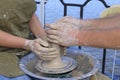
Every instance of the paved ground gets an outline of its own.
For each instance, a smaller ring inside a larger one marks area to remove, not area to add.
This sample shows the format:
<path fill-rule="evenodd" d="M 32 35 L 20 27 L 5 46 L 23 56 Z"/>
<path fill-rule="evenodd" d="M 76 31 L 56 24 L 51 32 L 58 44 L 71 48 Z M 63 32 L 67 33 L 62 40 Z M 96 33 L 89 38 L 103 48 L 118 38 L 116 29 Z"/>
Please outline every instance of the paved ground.
<path fill-rule="evenodd" d="M 59 0 L 48 0 L 47 4 L 45 6 L 45 23 L 51 23 L 60 18 L 63 17 L 63 6 L 60 2 Z M 84 17 L 82 18 L 86 19 L 99 18 L 100 13 L 105 9 L 105 8 L 102 3 L 97 0 L 92 0 L 91 2 L 87 4 L 87 5 L 84 9 Z M 113 70 L 112 71 L 113 62 L 115 51 L 116 50 L 113 50 L 107 49 L 107 56 L 106 65 L 106 69 L 105 73 L 108 75 L 111 75 Z M 83 47 L 82 46 L 81 51 L 90 53 L 91 55 L 95 57 L 101 62 L 102 62 L 102 55 L 103 49 L 94 48 L 90 47 Z M 68 7 L 68 16 L 72 16 L 78 18 L 79 18 L 79 14 L 80 12 L 78 7 Z M 115 74 L 116 76 L 119 75 L 120 77 L 120 51 L 118 50 L 116 51 L 117 55 L 116 62 L 115 70 Z M 108 5 L 119 4 L 120 4 L 120 0 L 104 0 L 106 1 Z M 65 0 L 65 2 L 77 3 L 81 3 L 81 4 L 85 2 L 85 0 Z M 119 78 L 115 78 L 115 80 L 120 80 Z M 78 48 L 76 47 L 70 47 L 73 48 Z"/>

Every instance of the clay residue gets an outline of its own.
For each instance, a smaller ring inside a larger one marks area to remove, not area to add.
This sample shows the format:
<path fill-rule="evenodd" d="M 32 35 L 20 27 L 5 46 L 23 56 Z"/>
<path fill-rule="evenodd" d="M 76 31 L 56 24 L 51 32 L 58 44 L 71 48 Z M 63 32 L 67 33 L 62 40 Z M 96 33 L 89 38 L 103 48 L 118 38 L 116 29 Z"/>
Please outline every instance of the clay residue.
<path fill-rule="evenodd" d="M 33 67 L 35 60 L 30 61 L 27 66 L 27 69 L 31 72 L 40 76 L 49 77 L 56 77 L 54 78 L 59 77 L 60 79 L 60 77 L 64 78 L 63 77 L 65 78 L 76 77 L 86 74 L 92 70 L 94 65 L 93 60 L 92 61 L 91 57 L 89 57 L 83 54 L 79 54 L 78 52 L 78 54 L 74 54 L 74 52 L 70 52 L 65 56 L 68 56 L 75 59 L 77 62 L 77 66 L 78 64 L 77 68 L 70 72 L 62 74 L 58 74 L 54 75 L 50 74 L 44 74 L 38 71 Z"/>

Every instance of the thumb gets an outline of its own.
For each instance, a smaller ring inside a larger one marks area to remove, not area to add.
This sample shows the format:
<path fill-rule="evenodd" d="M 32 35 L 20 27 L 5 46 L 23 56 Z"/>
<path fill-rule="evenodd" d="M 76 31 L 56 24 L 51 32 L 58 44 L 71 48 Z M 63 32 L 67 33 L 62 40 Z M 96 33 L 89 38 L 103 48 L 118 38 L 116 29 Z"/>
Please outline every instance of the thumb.
<path fill-rule="evenodd" d="M 37 41 L 35 42 L 37 42 L 41 45 L 45 47 L 49 47 L 49 43 L 48 42 L 43 40 L 39 38 L 35 40 Z"/>
<path fill-rule="evenodd" d="M 49 29 L 55 29 L 56 31 L 57 27 L 55 23 L 51 23 L 53 24 L 45 24 L 45 26 Z"/>

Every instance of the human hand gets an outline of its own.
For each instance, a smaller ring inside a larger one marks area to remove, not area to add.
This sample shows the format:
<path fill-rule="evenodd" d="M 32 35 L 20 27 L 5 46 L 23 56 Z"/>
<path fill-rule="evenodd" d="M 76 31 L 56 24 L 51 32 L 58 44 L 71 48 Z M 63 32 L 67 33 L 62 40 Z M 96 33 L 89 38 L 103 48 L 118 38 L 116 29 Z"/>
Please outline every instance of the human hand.
<path fill-rule="evenodd" d="M 57 50 L 55 47 L 50 47 L 48 43 L 39 38 L 40 39 L 30 40 L 26 40 L 25 47 L 24 48 L 28 50 L 30 50 L 37 55 L 37 57 L 43 60 L 50 60 L 54 58 L 58 55 Z"/>
<path fill-rule="evenodd" d="M 68 46 L 79 45 L 79 38 L 78 40 L 79 36 L 78 38 L 80 28 L 74 24 L 66 22 L 57 22 L 53 24 L 46 24 L 46 27 L 50 28 L 46 30 L 48 41 L 51 42 L 64 46 Z"/>
<path fill-rule="evenodd" d="M 80 26 L 80 19 L 74 18 L 75 17 L 66 16 L 56 21 L 57 22 L 65 22 L 74 24 L 78 26 Z"/>

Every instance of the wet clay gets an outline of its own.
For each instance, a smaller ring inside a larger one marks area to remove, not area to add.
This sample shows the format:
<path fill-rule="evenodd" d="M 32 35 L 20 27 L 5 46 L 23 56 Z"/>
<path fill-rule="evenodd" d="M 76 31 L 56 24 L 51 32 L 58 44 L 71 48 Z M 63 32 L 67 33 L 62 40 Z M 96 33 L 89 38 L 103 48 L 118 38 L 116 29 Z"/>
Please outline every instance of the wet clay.
<path fill-rule="evenodd" d="M 52 60 L 48 61 L 45 61 L 45 63 L 43 63 L 43 66 L 46 68 L 60 68 L 65 66 L 65 63 L 62 61 L 61 56 L 62 52 L 61 54 L 61 49 L 59 45 L 55 44 L 52 44 L 52 47 L 56 47 L 57 49 L 58 56 Z"/>
<path fill-rule="evenodd" d="M 58 77 L 62 77 L 66 78 L 73 77 L 81 76 L 89 72 L 93 69 L 94 63 L 92 59 L 90 58 L 92 57 L 89 57 L 84 54 L 79 54 L 78 52 L 70 51 L 71 52 L 67 52 L 66 56 L 71 57 L 69 58 L 74 58 L 78 63 L 77 62 L 77 67 L 73 70 L 69 72 L 62 74 L 54 74 L 56 75 L 50 74 L 45 74 L 40 72 L 35 69 L 33 65 L 34 65 L 35 61 L 35 59 L 30 61 L 27 66 L 27 69 L 33 73 L 41 76 L 50 77 L 55 77 L 55 79 L 58 75 Z"/>
<path fill-rule="evenodd" d="M 41 60 L 38 59 L 38 60 L 36 64 L 37 64 L 37 68 L 40 68 L 41 65 L 43 69 L 44 68 L 53 68 L 51 69 L 56 68 L 61 68 L 67 65 L 65 62 L 63 62 L 61 58 L 61 54 L 64 54 L 60 51 L 63 51 L 60 49 L 62 49 L 59 45 L 55 44 L 51 44 L 51 47 L 55 48 L 53 47 L 57 48 L 57 55 L 58 53 L 57 57 L 51 60 L 44 60 L 42 63 Z M 40 69 L 38 69 L 38 70 L 39 70 Z"/>

